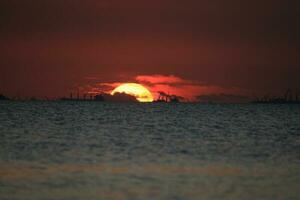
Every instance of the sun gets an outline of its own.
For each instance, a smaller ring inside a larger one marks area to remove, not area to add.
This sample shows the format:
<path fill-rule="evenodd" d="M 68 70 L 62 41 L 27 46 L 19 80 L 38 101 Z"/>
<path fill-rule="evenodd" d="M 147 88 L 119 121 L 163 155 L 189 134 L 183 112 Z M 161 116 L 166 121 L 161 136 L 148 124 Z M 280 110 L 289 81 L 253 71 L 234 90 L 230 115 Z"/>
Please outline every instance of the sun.
<path fill-rule="evenodd" d="M 111 93 L 111 95 L 114 95 L 116 93 L 125 93 L 136 97 L 136 99 L 140 102 L 151 102 L 154 100 L 152 95 L 150 91 L 142 85 L 141 84 L 133 83 L 124 83 L 115 88 Z"/>

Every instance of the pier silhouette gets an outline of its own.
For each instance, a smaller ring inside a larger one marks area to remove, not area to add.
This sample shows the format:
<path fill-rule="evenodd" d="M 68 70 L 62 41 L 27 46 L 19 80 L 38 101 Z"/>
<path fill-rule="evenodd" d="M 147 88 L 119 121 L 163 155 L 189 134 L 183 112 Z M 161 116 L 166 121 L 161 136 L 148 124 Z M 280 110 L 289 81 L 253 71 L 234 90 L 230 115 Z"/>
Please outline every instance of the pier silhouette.
<path fill-rule="evenodd" d="M 73 97 L 73 93 L 70 93 L 70 97 L 68 98 L 60 98 L 60 100 L 65 101 L 94 101 L 117 102 L 138 102 L 135 96 L 130 95 L 125 93 L 118 93 L 118 92 L 113 95 L 107 93 L 93 94 L 84 94 L 80 96 L 80 95 L 81 94 L 77 93 L 76 97 Z"/>

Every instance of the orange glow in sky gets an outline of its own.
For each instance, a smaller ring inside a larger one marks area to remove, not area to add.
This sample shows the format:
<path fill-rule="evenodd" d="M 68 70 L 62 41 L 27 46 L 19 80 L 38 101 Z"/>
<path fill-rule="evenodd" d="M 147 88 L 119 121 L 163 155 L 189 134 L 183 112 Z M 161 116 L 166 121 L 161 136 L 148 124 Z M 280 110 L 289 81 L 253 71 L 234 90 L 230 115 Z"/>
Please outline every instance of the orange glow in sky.
<path fill-rule="evenodd" d="M 118 92 L 119 93 L 125 93 L 136 97 L 136 99 L 140 102 L 152 102 L 154 99 L 150 91 L 142 85 L 141 84 L 133 83 L 124 83 L 115 88 L 111 93 L 111 95 L 113 95 Z"/>

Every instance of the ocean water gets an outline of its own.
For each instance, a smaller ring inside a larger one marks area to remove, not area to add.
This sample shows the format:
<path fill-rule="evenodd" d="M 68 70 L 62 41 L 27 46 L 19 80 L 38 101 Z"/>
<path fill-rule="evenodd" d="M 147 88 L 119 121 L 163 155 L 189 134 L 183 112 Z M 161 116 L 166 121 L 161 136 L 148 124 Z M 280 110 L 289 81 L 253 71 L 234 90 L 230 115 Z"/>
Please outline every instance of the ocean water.
<path fill-rule="evenodd" d="M 226 200 L 255 199 L 300 199 L 300 105 L 276 105 L 226 104 L 222 105 L 196 104 L 156 104 L 84 102 L 16 102 L 2 101 L 0 105 L 0 200 L 84 200 L 109 199 L 131 200 L 170 199 L 175 200 L 222 199 Z"/>

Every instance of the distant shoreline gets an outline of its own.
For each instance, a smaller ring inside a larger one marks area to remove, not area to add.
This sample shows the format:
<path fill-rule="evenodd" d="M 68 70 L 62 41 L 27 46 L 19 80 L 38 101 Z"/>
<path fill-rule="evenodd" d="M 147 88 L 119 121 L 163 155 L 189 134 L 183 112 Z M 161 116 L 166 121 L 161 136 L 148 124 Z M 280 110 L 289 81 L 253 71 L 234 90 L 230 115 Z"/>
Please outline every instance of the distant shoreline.
<path fill-rule="evenodd" d="M 164 102 L 158 101 L 148 102 L 128 101 L 102 101 L 90 99 L 39 99 L 1 99 L 0 102 L 72 102 L 76 103 L 87 102 L 116 103 L 124 103 L 145 104 L 170 104 L 174 105 L 179 104 L 198 104 L 209 105 L 232 104 L 236 104 L 251 105 L 249 104 L 256 105 L 295 105 L 300 104 L 300 101 L 283 102 L 263 101 L 240 102 L 199 102 L 195 101 L 185 102 Z"/>

